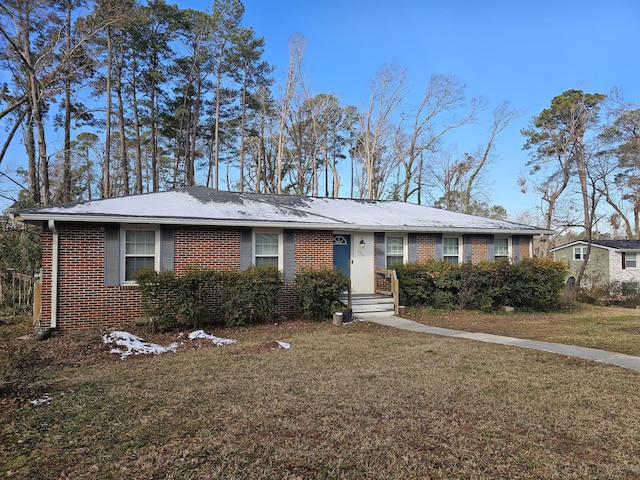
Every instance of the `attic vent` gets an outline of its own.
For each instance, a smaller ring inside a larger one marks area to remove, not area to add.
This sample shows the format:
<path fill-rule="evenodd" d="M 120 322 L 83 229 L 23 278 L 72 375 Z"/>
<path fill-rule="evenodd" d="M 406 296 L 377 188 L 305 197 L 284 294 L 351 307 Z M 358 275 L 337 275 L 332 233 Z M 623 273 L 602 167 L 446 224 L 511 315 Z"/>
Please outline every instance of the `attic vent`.
<path fill-rule="evenodd" d="M 333 244 L 336 245 L 347 245 L 347 241 L 345 237 L 342 235 L 334 235 L 334 239 Z"/>

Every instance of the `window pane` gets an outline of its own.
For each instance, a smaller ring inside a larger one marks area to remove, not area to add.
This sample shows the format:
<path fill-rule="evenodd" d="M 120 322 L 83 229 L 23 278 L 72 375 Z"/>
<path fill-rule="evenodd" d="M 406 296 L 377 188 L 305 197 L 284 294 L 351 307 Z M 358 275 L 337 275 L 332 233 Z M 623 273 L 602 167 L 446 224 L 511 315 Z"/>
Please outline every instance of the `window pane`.
<path fill-rule="evenodd" d="M 151 268 L 153 269 L 155 265 L 155 261 L 154 257 L 127 257 L 125 260 L 125 281 L 133 280 L 133 276 L 135 272 L 143 268 Z"/>
<path fill-rule="evenodd" d="M 448 263 L 454 264 L 458 264 L 458 257 L 456 256 L 446 256 L 445 258 L 444 256 L 444 261 Z"/>
<path fill-rule="evenodd" d="M 459 252 L 458 238 L 443 238 L 443 251 L 444 255 L 452 255 L 458 256 Z"/>
<path fill-rule="evenodd" d="M 626 253 L 625 256 L 625 263 L 627 268 L 635 268 L 636 266 L 636 253 Z"/>
<path fill-rule="evenodd" d="M 495 238 L 494 244 L 495 248 L 495 256 L 507 256 L 509 255 L 508 248 L 508 239 L 506 238 Z"/>
<path fill-rule="evenodd" d="M 256 257 L 255 260 L 255 265 L 258 266 L 272 265 L 273 266 L 278 267 L 278 257 L 272 257 L 265 256 L 261 257 Z"/>
<path fill-rule="evenodd" d="M 386 247 L 388 255 L 396 255 L 403 256 L 403 237 L 386 237 Z"/>
<path fill-rule="evenodd" d="M 398 255 L 388 255 L 387 258 L 387 267 L 390 267 L 396 264 L 401 264 L 404 262 L 404 258 L 402 255 L 396 256 Z"/>
<path fill-rule="evenodd" d="M 155 255 L 155 231 L 147 230 L 127 230 L 125 234 L 126 235 L 125 246 L 125 253 L 128 255 Z"/>
<path fill-rule="evenodd" d="M 278 256 L 278 234 L 264 233 L 257 233 L 255 236 L 255 250 L 256 256 Z"/>

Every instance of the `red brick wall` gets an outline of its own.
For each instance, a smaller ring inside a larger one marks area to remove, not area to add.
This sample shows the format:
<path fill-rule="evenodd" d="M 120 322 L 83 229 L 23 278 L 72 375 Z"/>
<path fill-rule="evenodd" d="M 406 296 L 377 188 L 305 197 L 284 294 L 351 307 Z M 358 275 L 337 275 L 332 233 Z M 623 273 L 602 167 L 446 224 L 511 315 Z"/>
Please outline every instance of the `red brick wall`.
<path fill-rule="evenodd" d="M 417 241 L 417 262 L 423 262 L 435 259 L 435 252 L 436 236 L 428 234 L 418 234 L 416 239 Z"/>
<path fill-rule="evenodd" d="M 296 264 L 295 269 L 296 273 L 304 269 L 312 269 L 333 268 L 333 232 L 297 231 L 295 234 L 295 254 Z"/>
<path fill-rule="evenodd" d="M 104 285 L 104 230 L 100 224 L 60 223 L 58 227 L 59 237 L 58 328 L 68 330 L 96 327 L 111 328 L 129 326 L 142 316 L 139 293 L 135 286 L 118 286 L 108 287 Z M 175 270 L 179 276 L 189 266 L 221 269 L 240 268 L 240 229 L 230 228 L 198 226 L 179 226 L 174 228 Z M 295 231 L 295 244 L 296 272 L 304 268 L 333 268 L 333 234 L 329 232 L 300 231 Z M 51 269 L 52 235 L 46 226 L 43 230 L 43 269 L 42 328 L 50 327 L 51 309 Z M 417 237 L 417 249 L 418 261 L 425 261 L 435 257 L 435 235 L 420 233 Z M 292 314 L 295 309 L 295 285 L 289 282 L 285 287 L 284 297 L 278 308 L 281 314 Z M 473 236 L 472 241 L 472 257 L 474 262 L 486 259 L 487 241 L 486 236 Z M 521 257 L 529 257 L 530 238 L 519 238 Z"/>
<path fill-rule="evenodd" d="M 531 256 L 530 253 L 530 247 L 532 242 L 532 238 L 528 237 L 520 237 L 519 239 L 520 251 L 520 258 L 528 258 Z"/>
<path fill-rule="evenodd" d="M 483 235 L 472 235 L 471 238 L 471 259 L 472 263 L 476 263 L 488 260 L 488 237 Z"/>
<path fill-rule="evenodd" d="M 108 287 L 104 285 L 104 232 L 101 224 L 58 223 L 59 239 L 58 329 L 73 330 L 97 327 L 108 328 L 119 328 L 130 325 L 143 316 L 139 293 L 135 286 L 118 286 Z M 176 226 L 174 230 L 175 271 L 179 275 L 190 266 L 220 269 L 237 269 L 240 265 L 240 230 L 232 228 L 185 226 Z M 303 268 L 333 268 L 333 236 L 331 232 L 316 232 L 296 231 L 295 239 L 296 272 Z M 45 226 L 43 233 L 43 299 L 42 328 L 50 327 L 51 309 L 51 266 L 52 234 Z M 285 285 L 284 296 L 278 307 L 279 313 L 289 315 L 295 311 L 295 290 L 293 282 Z"/>
<path fill-rule="evenodd" d="M 174 268 L 177 275 L 183 274 L 187 266 L 216 269 L 238 269 L 240 265 L 240 232 L 236 229 L 203 226 L 199 227 L 184 226 L 186 227 L 174 227 L 174 247 L 175 263 Z"/>
<path fill-rule="evenodd" d="M 58 225 L 59 240 L 58 293 L 57 321 L 59 329 L 74 330 L 95 327 L 116 327 L 133 323 L 142 314 L 140 308 L 140 298 L 137 290 L 129 287 L 105 287 L 104 282 L 104 233 L 100 224 L 63 223 Z M 43 231 L 43 263 L 43 299 L 42 328 L 50 327 L 51 309 L 51 256 L 52 234 L 46 227 Z"/>

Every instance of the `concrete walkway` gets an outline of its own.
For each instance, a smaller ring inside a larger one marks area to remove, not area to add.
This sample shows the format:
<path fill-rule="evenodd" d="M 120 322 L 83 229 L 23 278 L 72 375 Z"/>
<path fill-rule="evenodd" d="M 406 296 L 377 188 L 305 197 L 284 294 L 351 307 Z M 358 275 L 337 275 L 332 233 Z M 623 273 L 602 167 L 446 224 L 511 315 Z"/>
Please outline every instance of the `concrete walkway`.
<path fill-rule="evenodd" d="M 640 371 L 640 357 L 632 356 L 598 349 L 516 338 L 489 334 L 468 332 L 425 325 L 411 320 L 395 316 L 387 312 L 383 313 L 372 312 L 374 313 L 360 313 L 356 315 L 357 319 L 411 331 L 467 339 L 490 343 L 514 346 L 539 350 L 552 353 L 594 361 L 605 364 L 613 365 L 633 370 Z"/>

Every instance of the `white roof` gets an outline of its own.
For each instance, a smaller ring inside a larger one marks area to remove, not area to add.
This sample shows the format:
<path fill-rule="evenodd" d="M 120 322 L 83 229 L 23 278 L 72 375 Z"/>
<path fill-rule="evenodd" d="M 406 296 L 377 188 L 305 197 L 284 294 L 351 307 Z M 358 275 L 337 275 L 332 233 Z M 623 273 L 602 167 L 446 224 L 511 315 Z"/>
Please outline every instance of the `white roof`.
<path fill-rule="evenodd" d="M 64 205 L 41 207 L 16 211 L 14 215 L 26 221 L 77 221 L 81 222 L 212 225 L 316 229 L 378 231 L 488 233 L 535 235 L 553 232 L 533 226 L 453 212 L 431 207 L 396 201 L 379 201 L 227 192 L 201 187 L 191 187 L 180 190 L 104 199 Z"/>

